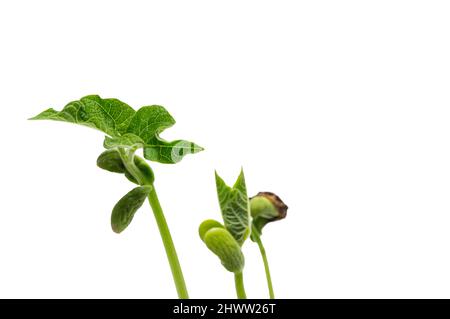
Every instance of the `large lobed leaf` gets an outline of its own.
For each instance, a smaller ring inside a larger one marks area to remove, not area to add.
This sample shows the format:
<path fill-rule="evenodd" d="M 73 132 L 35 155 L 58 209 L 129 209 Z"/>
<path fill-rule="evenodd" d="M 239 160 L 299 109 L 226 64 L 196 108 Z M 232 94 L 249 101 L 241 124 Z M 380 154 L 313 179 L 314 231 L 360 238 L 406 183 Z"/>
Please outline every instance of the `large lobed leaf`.
<path fill-rule="evenodd" d="M 178 140 L 170 142 L 164 140 L 159 137 L 159 133 L 175 124 L 175 120 L 173 118 L 164 107 L 157 105 L 152 106 L 144 106 L 137 111 L 130 123 L 127 131 L 130 138 L 134 133 L 134 138 L 131 143 L 138 144 L 138 137 L 145 143 L 144 150 L 144 157 L 149 160 L 169 164 L 179 162 L 185 155 L 197 153 L 204 149 L 194 143 L 182 140 Z"/>
<path fill-rule="evenodd" d="M 103 99 L 96 95 L 91 95 L 69 103 L 59 112 L 51 108 L 30 119 L 35 120 L 51 120 L 67 122 L 79 124 L 98 129 L 111 136 L 118 136 L 125 133 L 135 112 L 130 106 L 116 99 Z"/>
<path fill-rule="evenodd" d="M 150 143 L 157 135 L 165 129 L 170 127 L 175 124 L 175 120 L 167 111 L 164 107 L 157 105 L 153 105 L 151 106 L 145 106 L 140 108 L 130 122 L 127 131 L 128 133 L 132 133 L 137 136 L 141 137 L 146 143 Z"/>
<path fill-rule="evenodd" d="M 53 120 L 74 123 L 83 125 L 97 129 L 107 134 L 104 143 L 104 147 L 108 149 L 120 147 L 129 148 L 144 148 L 144 157 L 149 160 L 158 162 L 171 164 L 179 162 L 186 154 L 193 154 L 201 151 L 204 149 L 194 143 L 182 140 L 178 140 L 169 142 L 162 139 L 158 136 L 162 131 L 174 125 L 175 121 L 165 108 L 159 105 L 145 106 L 136 111 L 126 104 L 116 99 L 103 99 L 96 95 L 91 95 L 69 103 L 61 111 L 57 111 L 51 108 L 30 119 L 35 120 Z"/>
<path fill-rule="evenodd" d="M 215 174 L 216 180 L 216 184 L 219 202 L 226 229 L 228 230 L 240 245 L 242 245 L 249 235 L 251 231 L 250 225 L 251 223 L 249 203 L 243 170 L 241 172 L 233 187 L 229 187 L 217 173 Z"/>

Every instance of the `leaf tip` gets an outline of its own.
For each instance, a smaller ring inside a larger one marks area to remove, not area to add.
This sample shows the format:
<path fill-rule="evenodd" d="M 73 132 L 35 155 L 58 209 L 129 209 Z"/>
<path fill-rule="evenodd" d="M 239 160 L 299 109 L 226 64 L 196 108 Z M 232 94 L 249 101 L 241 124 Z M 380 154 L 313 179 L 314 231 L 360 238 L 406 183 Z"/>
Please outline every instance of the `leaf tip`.
<path fill-rule="evenodd" d="M 205 148 L 196 144 L 194 146 L 194 152 L 197 153 L 205 150 Z"/>
<path fill-rule="evenodd" d="M 218 173 L 217 170 L 214 170 L 215 177 L 216 183 L 220 182 L 224 181 L 223 180 Z"/>
<path fill-rule="evenodd" d="M 54 108 L 50 108 L 34 116 L 27 119 L 28 120 L 37 120 L 48 119 L 58 113 L 58 112 L 53 109 Z"/>
<path fill-rule="evenodd" d="M 239 185 L 243 184 L 245 188 L 245 177 L 243 168 L 241 165 L 241 170 L 235 183 L 233 186 L 233 188 L 238 188 L 239 186 Z"/>

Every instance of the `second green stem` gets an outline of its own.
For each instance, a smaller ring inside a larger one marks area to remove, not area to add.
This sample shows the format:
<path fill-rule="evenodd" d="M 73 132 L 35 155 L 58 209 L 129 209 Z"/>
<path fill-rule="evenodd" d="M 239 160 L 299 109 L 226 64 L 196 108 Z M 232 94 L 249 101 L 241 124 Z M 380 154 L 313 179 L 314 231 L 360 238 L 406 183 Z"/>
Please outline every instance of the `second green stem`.
<path fill-rule="evenodd" d="M 235 273 L 235 283 L 236 291 L 238 299 L 247 299 L 246 294 L 244 286 L 243 277 L 243 273 L 241 272 L 239 273 Z"/>
<path fill-rule="evenodd" d="M 257 243 L 263 260 L 265 271 L 269 293 L 270 299 L 275 299 L 272 283 L 270 271 L 268 262 L 264 246 L 263 245 L 261 239 L 259 235 L 254 236 L 254 237 Z"/>

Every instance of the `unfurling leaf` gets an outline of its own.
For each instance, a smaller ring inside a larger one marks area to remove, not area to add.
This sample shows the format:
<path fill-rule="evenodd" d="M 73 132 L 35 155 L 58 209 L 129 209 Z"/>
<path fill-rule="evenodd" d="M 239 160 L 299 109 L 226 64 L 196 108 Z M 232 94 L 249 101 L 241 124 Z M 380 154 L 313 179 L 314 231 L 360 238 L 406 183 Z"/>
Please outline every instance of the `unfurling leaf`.
<path fill-rule="evenodd" d="M 129 192 L 123 197 L 119 200 L 113 209 L 111 217 L 111 224 L 113 231 L 117 233 L 121 233 L 131 222 L 136 212 L 142 205 L 145 200 L 152 189 L 152 186 L 140 186 L 135 188 Z"/>
<path fill-rule="evenodd" d="M 30 119 L 33 120 L 52 120 L 68 122 L 84 125 L 90 127 L 95 128 L 107 134 L 104 141 L 104 147 L 108 149 L 121 147 L 122 148 L 134 148 L 132 149 L 144 148 L 144 157 L 149 160 L 168 164 L 178 163 L 185 155 L 197 153 L 204 149 L 194 143 L 182 140 L 166 141 L 160 138 L 159 134 L 166 129 L 174 125 L 175 121 L 165 108 L 159 105 L 145 106 L 136 111 L 126 104 L 116 99 L 103 99 L 96 95 L 91 95 L 69 103 L 60 111 L 49 109 Z"/>
<path fill-rule="evenodd" d="M 251 223 L 249 203 L 245 182 L 244 174 L 242 170 L 233 187 L 227 186 L 221 177 L 216 173 L 216 183 L 219 202 L 226 229 L 227 229 L 240 245 L 242 245 L 249 235 L 251 231 L 250 223 Z"/>
<path fill-rule="evenodd" d="M 236 273 L 241 273 L 243 269 L 245 264 L 245 260 L 239 244 L 235 239 L 230 233 L 229 231 L 222 227 L 214 227 L 207 230 L 203 237 L 203 240 L 208 248 L 215 254 L 218 256 L 222 264 L 228 271 Z"/>

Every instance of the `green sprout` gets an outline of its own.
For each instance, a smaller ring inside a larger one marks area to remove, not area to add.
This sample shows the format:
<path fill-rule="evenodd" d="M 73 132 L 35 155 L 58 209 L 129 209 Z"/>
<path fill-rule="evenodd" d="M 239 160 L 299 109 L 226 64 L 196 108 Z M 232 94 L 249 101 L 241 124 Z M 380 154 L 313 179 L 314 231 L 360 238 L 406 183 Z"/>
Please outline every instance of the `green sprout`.
<path fill-rule="evenodd" d="M 288 208 L 278 196 L 269 192 L 261 192 L 249 199 L 247 196 L 247 191 L 243 171 L 242 171 L 233 187 L 228 187 L 216 172 L 216 184 L 220 208 L 222 213 L 224 224 L 217 221 L 209 219 L 204 221 L 200 224 L 199 231 L 200 237 L 210 251 L 211 250 L 219 258 L 222 264 L 227 271 L 234 273 L 237 297 L 244 300 L 246 297 L 243 280 L 243 270 L 245 263 L 245 259 L 243 254 L 241 248 L 245 241 L 250 236 L 251 240 L 257 243 L 263 261 L 270 298 L 275 298 L 268 261 L 264 247 L 261 238 L 262 234 L 262 230 L 267 223 L 285 218 Z"/>
<path fill-rule="evenodd" d="M 266 278 L 269 291 L 269 295 L 271 299 L 275 298 L 269 266 L 266 252 L 261 239 L 263 227 L 268 223 L 282 219 L 286 217 L 288 207 L 284 203 L 278 196 L 270 192 L 261 192 L 250 199 L 250 207 L 252 219 L 252 227 L 251 240 L 257 243 L 261 254 L 265 270 Z"/>
<path fill-rule="evenodd" d="M 143 148 L 143 157 L 148 160 L 161 163 L 172 164 L 179 162 L 185 155 L 199 152 L 204 149 L 190 141 L 178 140 L 169 142 L 161 138 L 159 134 L 166 129 L 174 125 L 175 121 L 165 108 L 157 105 L 145 106 L 136 111 L 128 105 L 116 99 L 111 98 L 103 99 L 96 95 L 91 95 L 69 103 L 60 111 L 48 109 L 34 117 L 30 120 L 51 120 L 67 122 L 83 125 L 99 130 L 106 134 L 103 146 L 107 149 L 97 158 L 97 165 L 101 168 L 114 173 L 122 174 L 131 182 L 138 185 L 119 200 L 113 209 L 111 217 L 111 225 L 114 232 L 119 233 L 126 229 L 132 220 L 137 210 L 142 206 L 144 201 L 148 199 L 156 220 L 167 256 L 179 298 L 187 299 L 189 297 L 178 258 L 166 220 L 155 189 L 153 171 L 144 159 L 135 154 L 137 150 Z"/>
<path fill-rule="evenodd" d="M 243 270 L 245 262 L 241 247 L 250 234 L 251 230 L 250 204 L 247 193 L 244 175 L 242 170 L 233 187 L 229 187 L 217 173 L 215 174 L 218 197 L 224 224 L 214 220 L 206 220 L 202 222 L 199 228 L 199 233 L 200 237 L 206 245 L 214 254 L 218 256 L 222 264 L 227 271 L 234 273 L 236 291 L 238 299 L 246 299 L 246 294 L 243 279 Z"/>

